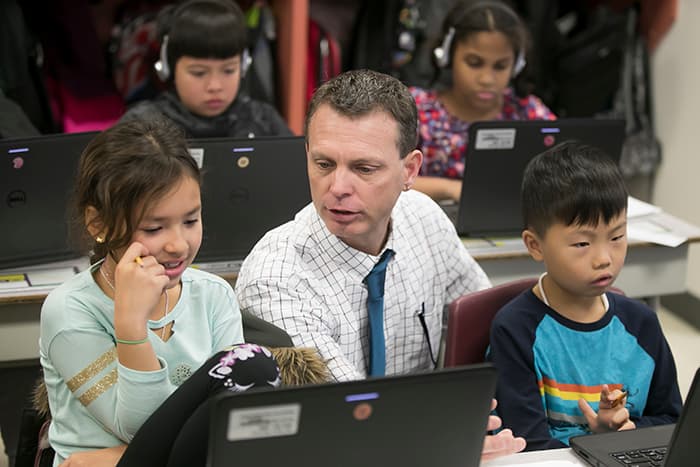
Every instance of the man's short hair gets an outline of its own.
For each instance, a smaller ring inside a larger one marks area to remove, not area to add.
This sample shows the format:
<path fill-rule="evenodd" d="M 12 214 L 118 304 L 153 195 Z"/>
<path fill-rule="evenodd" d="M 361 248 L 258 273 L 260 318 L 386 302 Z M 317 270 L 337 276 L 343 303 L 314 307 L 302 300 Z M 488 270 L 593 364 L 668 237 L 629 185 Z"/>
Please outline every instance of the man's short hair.
<path fill-rule="evenodd" d="M 376 111 L 385 112 L 392 116 L 398 126 L 398 137 L 397 146 L 401 159 L 417 147 L 417 111 L 415 102 L 407 87 L 399 80 L 391 76 L 371 70 L 352 70 L 343 73 L 322 84 L 315 92 L 310 102 L 306 117 L 304 131 L 308 140 L 308 130 L 311 119 L 320 106 L 326 104 L 345 117 L 353 118 L 365 116 Z"/>
<path fill-rule="evenodd" d="M 560 222 L 566 225 L 596 225 L 602 219 L 606 224 L 626 210 L 628 194 L 621 172 L 611 158 L 598 148 L 575 141 L 568 141 L 555 146 L 533 158 L 526 167 L 523 178 L 521 193 L 524 227 L 543 237 L 551 225 Z"/>

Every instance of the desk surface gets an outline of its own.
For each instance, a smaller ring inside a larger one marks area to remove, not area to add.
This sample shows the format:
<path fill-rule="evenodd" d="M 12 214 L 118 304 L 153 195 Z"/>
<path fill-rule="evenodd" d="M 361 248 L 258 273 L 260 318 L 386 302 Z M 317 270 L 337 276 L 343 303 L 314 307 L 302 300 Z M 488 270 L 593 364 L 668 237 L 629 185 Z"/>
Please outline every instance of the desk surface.
<path fill-rule="evenodd" d="M 700 241 L 700 228 L 661 211 L 653 216 L 653 220 L 670 232 L 687 238 L 686 242 L 676 247 L 670 247 L 637 240 L 630 240 L 627 259 L 616 285 L 631 297 L 646 297 L 673 294 L 685 291 L 686 266 L 689 243 Z M 543 270 L 543 266 L 530 258 L 521 239 L 516 237 L 496 239 L 463 239 L 464 244 L 495 285 L 521 278 L 538 276 Z M 0 304 L 25 303 L 41 303 L 49 292 L 59 284 L 50 284 L 45 286 L 0 291 Z M 50 268 L 83 270 L 88 267 L 88 258 L 80 258 L 47 265 L 32 266 L 16 272 L 24 273 Z M 218 273 L 227 280 L 235 281 L 236 272 Z M 0 276 L 12 271 L 0 271 Z"/>
<path fill-rule="evenodd" d="M 700 241 L 700 229 L 666 214 L 663 218 L 675 232 L 684 233 L 689 240 L 676 248 L 643 242 L 631 242 L 625 265 L 615 285 L 631 297 L 652 297 L 685 292 L 689 246 L 690 242 Z M 27 287 L 18 291 L 9 292 L 0 288 L 0 361 L 10 361 L 36 358 L 39 329 L 40 306 L 47 294 L 57 285 L 39 274 L 40 278 L 47 284 L 41 287 Z M 491 245 L 487 248 L 474 246 L 468 247 L 494 285 L 526 277 L 535 277 L 543 271 L 543 265 L 530 259 L 520 239 L 513 239 L 508 246 L 511 251 L 505 251 Z M 89 266 L 86 257 L 70 262 L 59 263 L 58 268 L 83 270 Z M 235 280 L 235 274 L 219 274 L 230 281 Z M 28 267 L 23 272 L 44 268 L 48 265 Z M 8 271 L 0 271 L 2 275 Z"/>
<path fill-rule="evenodd" d="M 463 238 L 463 242 L 474 258 L 480 261 L 497 259 L 518 258 L 529 255 L 520 236 L 506 238 Z M 659 239 L 669 240 L 663 236 L 664 232 L 668 234 L 686 239 L 684 243 L 691 243 L 700 241 L 700 227 L 693 225 L 662 211 L 643 218 L 628 219 L 629 227 L 637 226 L 641 223 L 653 223 L 658 227 Z M 636 239 L 633 233 L 629 233 L 628 245 L 630 249 L 654 246 L 665 246 L 641 239 Z"/>
<path fill-rule="evenodd" d="M 556 449 L 539 451 L 535 451 L 520 453 L 481 463 L 481 467 L 506 467 L 529 466 L 556 467 L 566 467 L 587 466 L 588 464 L 584 461 L 576 456 L 570 447 L 561 449 Z"/>

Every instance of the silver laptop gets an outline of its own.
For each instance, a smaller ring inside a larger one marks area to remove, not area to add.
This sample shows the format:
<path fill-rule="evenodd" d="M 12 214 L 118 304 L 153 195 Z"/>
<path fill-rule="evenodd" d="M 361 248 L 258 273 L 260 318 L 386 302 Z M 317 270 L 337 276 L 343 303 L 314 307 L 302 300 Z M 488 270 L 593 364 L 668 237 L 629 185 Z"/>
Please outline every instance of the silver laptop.
<path fill-rule="evenodd" d="M 261 237 L 268 231 L 288 221 L 311 200 L 307 173 L 305 145 L 303 137 L 267 137 L 251 139 L 215 138 L 188 140 L 191 153 L 201 167 L 203 175 L 202 198 L 204 235 L 202 245 L 195 261 L 195 266 L 216 273 L 237 272 L 242 261 Z"/>
<path fill-rule="evenodd" d="M 479 462 L 497 376 L 495 368 L 487 364 L 446 369 L 427 373 L 285 389 L 224 395 L 212 401 L 207 467 L 228 467 L 236 465 L 268 465 L 292 467 L 377 467 L 381 466 L 422 467 L 429 466 L 452 467 L 477 466 Z"/>
<path fill-rule="evenodd" d="M 700 429 L 700 368 L 696 373 L 682 410 L 679 420 L 676 424 L 649 427 L 632 430 L 572 437 L 569 441 L 573 451 L 592 466 L 609 467 L 635 466 L 652 467 L 660 466 L 669 467 L 688 467 L 700 465 L 700 453 L 695 449 Z"/>

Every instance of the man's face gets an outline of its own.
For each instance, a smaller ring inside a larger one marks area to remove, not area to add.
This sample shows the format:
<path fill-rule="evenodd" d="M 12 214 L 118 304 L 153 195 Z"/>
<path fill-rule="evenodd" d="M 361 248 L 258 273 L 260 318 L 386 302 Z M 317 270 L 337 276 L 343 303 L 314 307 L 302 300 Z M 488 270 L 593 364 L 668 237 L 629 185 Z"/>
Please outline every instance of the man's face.
<path fill-rule="evenodd" d="M 343 116 L 327 105 L 321 105 L 313 116 L 308 127 L 307 161 L 312 200 L 316 209 L 330 232 L 355 249 L 371 254 L 378 254 L 384 246 L 388 232 L 391 212 L 399 195 L 406 185 L 412 184 L 422 163 L 422 154 L 416 149 L 402 159 L 397 146 L 398 136 L 398 123 L 387 113 L 379 111 L 355 118 Z"/>

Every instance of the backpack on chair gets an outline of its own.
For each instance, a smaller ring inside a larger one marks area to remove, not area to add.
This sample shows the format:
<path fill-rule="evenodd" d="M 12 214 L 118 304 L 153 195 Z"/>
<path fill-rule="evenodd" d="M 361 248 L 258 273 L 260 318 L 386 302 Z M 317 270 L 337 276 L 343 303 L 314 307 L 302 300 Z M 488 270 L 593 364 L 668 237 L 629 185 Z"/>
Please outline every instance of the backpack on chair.
<path fill-rule="evenodd" d="M 51 420 L 48 404 L 48 398 L 43 377 L 38 380 L 28 406 L 24 408 L 20 425 L 20 432 L 15 463 L 15 467 L 52 467 L 55 454 L 48 441 L 48 430 Z"/>
<path fill-rule="evenodd" d="M 31 407 L 27 408 L 23 417 L 15 467 L 52 467 L 55 454 L 49 443 L 48 432 L 51 420 L 46 386 L 43 377 L 37 382 L 31 403 Z M 268 347 L 279 364 L 282 386 L 298 386 L 308 384 L 318 384 L 331 381 L 331 377 L 326 364 L 315 349 L 299 347 Z M 284 344 L 286 333 L 273 325 L 268 323 L 262 326 L 256 320 L 255 340 L 260 341 Z"/>

